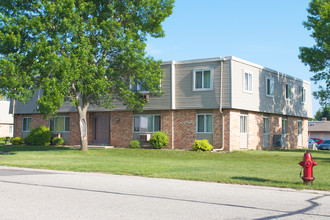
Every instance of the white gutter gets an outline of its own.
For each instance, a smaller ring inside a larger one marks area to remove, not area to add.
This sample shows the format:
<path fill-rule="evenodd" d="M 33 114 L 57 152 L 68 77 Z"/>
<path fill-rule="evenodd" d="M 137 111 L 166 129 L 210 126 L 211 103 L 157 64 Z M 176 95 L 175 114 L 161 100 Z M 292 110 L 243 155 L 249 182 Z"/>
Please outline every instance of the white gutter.
<path fill-rule="evenodd" d="M 175 61 L 172 61 L 171 64 L 171 102 L 172 118 L 171 116 L 172 124 L 172 143 L 172 150 L 176 149 L 175 148 L 174 144 L 175 142 L 175 129 L 173 116 L 174 114 L 173 112 L 176 108 L 176 97 L 175 80 Z"/>

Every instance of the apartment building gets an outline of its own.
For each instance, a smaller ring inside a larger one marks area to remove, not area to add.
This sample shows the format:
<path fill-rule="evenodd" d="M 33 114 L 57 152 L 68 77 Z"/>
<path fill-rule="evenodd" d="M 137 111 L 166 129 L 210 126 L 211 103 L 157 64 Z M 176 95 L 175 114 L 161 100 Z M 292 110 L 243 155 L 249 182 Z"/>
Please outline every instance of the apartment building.
<path fill-rule="evenodd" d="M 164 95 L 160 97 L 151 97 L 143 112 L 136 112 L 128 109 L 119 102 L 114 102 L 115 108 L 108 109 L 90 106 L 88 110 L 88 144 L 103 145 L 110 145 L 118 147 L 128 147 L 130 141 L 135 140 L 146 142 L 154 132 L 161 130 L 169 136 L 169 149 L 191 149 L 195 140 L 206 139 L 217 149 L 228 151 L 280 147 L 289 149 L 306 148 L 308 144 L 308 118 L 312 118 L 311 94 L 310 83 L 279 72 L 235 57 L 229 57 L 192 60 L 163 62 L 161 66 L 164 70 L 165 76 L 161 83 Z M 44 119 L 42 115 L 37 112 L 36 103 L 39 94 L 35 94 L 32 100 L 26 105 L 17 102 L 15 110 L 15 136 L 25 137 L 32 128 L 41 125 L 49 127 L 52 132 L 61 135 L 67 144 L 74 145 L 80 144 L 77 110 L 69 103 L 64 103 L 59 110 L 59 116 L 52 119 Z M 148 95 L 148 91 L 146 91 L 138 84 L 131 88 Z"/>

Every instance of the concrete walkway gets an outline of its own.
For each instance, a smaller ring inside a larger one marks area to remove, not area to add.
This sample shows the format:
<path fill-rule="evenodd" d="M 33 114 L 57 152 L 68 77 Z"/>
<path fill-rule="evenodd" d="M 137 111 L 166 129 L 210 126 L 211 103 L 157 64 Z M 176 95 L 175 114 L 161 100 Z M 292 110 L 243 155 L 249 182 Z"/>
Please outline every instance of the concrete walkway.
<path fill-rule="evenodd" d="M 0 167 L 0 201 L 1 219 L 91 219 L 95 220 L 106 219 L 231 219 L 330 219 L 330 192 L 318 191 L 298 191 L 290 189 L 275 188 L 188 181 L 167 179 L 148 178 L 133 176 L 122 176 L 94 173 L 83 173 Z"/>

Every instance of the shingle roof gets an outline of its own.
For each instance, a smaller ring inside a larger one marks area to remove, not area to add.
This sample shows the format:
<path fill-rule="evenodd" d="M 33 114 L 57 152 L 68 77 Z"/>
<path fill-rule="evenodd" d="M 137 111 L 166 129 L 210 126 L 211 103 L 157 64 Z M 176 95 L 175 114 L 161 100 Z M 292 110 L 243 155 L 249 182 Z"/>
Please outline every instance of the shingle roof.
<path fill-rule="evenodd" d="M 320 122 L 314 123 L 310 122 L 309 124 L 315 124 L 312 126 L 308 126 L 308 131 L 311 132 L 311 131 L 318 132 L 330 132 L 330 121 L 326 121 L 324 122 Z"/>

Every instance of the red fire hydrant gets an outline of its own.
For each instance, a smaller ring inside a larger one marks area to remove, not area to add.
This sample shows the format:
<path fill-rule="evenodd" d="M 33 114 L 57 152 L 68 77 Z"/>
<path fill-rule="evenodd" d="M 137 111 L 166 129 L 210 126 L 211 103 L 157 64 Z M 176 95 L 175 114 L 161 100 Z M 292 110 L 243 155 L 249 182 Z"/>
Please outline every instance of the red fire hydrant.
<path fill-rule="evenodd" d="M 316 178 L 314 177 L 313 176 L 313 166 L 316 166 L 317 164 L 316 162 L 312 160 L 312 158 L 311 153 L 306 152 L 304 155 L 303 160 L 304 161 L 299 162 L 299 165 L 303 167 L 304 171 L 304 176 L 300 178 L 302 178 L 305 184 L 310 185 L 313 181 Z"/>

